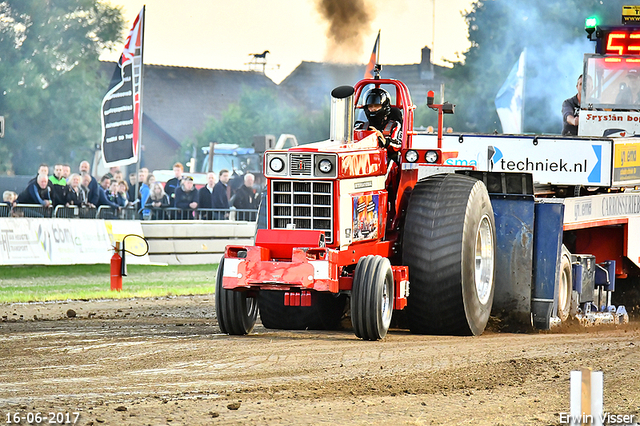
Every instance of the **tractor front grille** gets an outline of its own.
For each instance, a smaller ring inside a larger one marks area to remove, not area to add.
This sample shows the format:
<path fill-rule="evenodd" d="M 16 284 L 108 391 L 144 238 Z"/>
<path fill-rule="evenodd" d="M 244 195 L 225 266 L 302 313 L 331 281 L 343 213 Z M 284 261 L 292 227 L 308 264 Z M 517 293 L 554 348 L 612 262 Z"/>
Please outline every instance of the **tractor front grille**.
<path fill-rule="evenodd" d="M 285 229 L 289 228 L 309 230 L 320 230 L 325 232 L 325 243 L 333 243 L 333 221 L 332 217 L 333 207 L 333 181 L 304 181 L 272 180 L 271 185 L 271 208 L 272 214 L 271 229 Z"/>
<path fill-rule="evenodd" d="M 312 154 L 296 154 L 292 153 L 290 156 L 290 170 L 292 176 L 311 176 L 313 167 L 312 158 Z"/>

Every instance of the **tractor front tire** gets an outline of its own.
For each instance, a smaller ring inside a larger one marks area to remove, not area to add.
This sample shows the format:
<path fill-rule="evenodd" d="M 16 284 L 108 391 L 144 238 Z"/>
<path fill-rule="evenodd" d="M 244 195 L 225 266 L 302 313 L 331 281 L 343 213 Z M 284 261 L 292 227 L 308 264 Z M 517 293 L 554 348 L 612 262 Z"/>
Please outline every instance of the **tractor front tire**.
<path fill-rule="evenodd" d="M 432 176 L 417 183 L 410 198 L 404 226 L 403 243 L 403 264 L 409 266 L 410 282 L 410 294 L 408 298 L 407 317 L 411 332 L 423 334 L 480 335 L 485 330 L 493 304 L 496 243 L 494 215 L 486 187 L 483 182 L 463 175 L 453 174 Z"/>
<path fill-rule="evenodd" d="M 258 309 L 258 300 L 254 297 L 247 297 L 246 292 L 242 291 L 224 289 L 222 286 L 224 263 L 224 255 L 219 264 L 217 273 L 215 297 L 216 313 L 219 326 L 222 332 L 232 335 L 245 335 L 251 332 L 257 319 Z"/>
<path fill-rule="evenodd" d="M 351 298 L 351 319 L 356 336 L 365 340 L 379 340 L 385 337 L 390 325 L 393 311 L 394 291 L 393 273 L 389 260 L 380 256 L 370 255 L 359 259 L 354 274 Z"/>

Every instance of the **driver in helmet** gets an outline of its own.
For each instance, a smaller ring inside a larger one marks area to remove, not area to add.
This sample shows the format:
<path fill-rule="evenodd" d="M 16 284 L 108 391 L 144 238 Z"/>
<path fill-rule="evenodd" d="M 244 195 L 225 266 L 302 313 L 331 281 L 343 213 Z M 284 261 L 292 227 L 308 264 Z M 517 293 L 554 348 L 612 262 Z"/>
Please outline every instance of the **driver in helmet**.
<path fill-rule="evenodd" d="M 390 95 L 386 90 L 379 88 L 373 88 L 368 91 L 365 96 L 365 104 L 364 109 L 368 122 L 360 122 L 356 123 L 356 130 L 363 130 L 367 129 L 376 131 L 381 147 L 390 148 L 390 152 L 396 152 L 401 148 L 402 128 L 402 119 L 399 113 L 391 109 Z"/>

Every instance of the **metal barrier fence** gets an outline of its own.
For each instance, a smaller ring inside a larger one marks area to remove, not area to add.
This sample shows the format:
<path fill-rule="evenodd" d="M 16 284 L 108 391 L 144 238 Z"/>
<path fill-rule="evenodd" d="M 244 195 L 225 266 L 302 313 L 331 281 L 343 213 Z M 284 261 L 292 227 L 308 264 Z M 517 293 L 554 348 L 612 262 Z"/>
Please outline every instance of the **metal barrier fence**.
<path fill-rule="evenodd" d="M 119 219 L 132 220 L 137 218 L 137 213 L 134 207 L 120 208 L 116 209 L 109 206 L 100 206 L 97 208 L 70 206 L 56 206 L 54 213 L 54 217 L 59 218 L 78 218 L 83 219 L 87 218 L 92 219 Z"/>
<path fill-rule="evenodd" d="M 142 220 L 230 220 L 256 222 L 258 210 L 248 210 L 231 208 L 229 209 L 190 209 L 168 208 L 143 208 L 138 211 L 139 215 Z"/>
<path fill-rule="evenodd" d="M 134 207 L 121 208 L 115 209 L 108 206 L 101 206 L 97 208 L 70 206 L 45 207 L 41 205 L 17 204 L 12 207 L 2 203 L 0 207 L 0 217 L 60 218 L 81 219 L 137 220 L 228 220 L 256 222 L 258 210 L 224 209 L 198 209 L 160 208 L 144 208 L 136 211 Z"/>
<path fill-rule="evenodd" d="M 56 206 L 54 209 L 53 217 L 58 218 L 81 218 L 83 219 L 96 218 L 97 210 L 96 208 L 83 207 L 73 206 L 68 207 L 64 206 Z"/>
<path fill-rule="evenodd" d="M 52 218 L 53 209 L 50 207 L 45 207 L 39 204 L 32 205 L 30 204 L 15 204 L 12 208 L 9 216 L 14 217 L 46 218 Z"/>
<path fill-rule="evenodd" d="M 115 209 L 108 206 L 100 206 L 97 211 L 96 218 L 101 219 L 110 219 L 133 220 L 138 219 L 137 213 L 135 207 L 131 207 L 121 208 Z"/>

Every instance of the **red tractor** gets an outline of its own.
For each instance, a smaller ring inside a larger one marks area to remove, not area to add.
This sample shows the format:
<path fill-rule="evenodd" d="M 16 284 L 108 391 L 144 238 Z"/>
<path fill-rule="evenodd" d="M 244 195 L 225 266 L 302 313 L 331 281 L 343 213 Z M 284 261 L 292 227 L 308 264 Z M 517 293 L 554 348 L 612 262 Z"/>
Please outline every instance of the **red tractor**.
<path fill-rule="evenodd" d="M 254 326 L 259 310 L 264 327 L 280 329 L 330 329 L 338 327 L 344 315 L 349 312 L 355 335 L 366 340 L 377 340 L 386 336 L 394 311 L 406 310 L 407 325 L 414 333 L 478 335 L 485 329 L 493 303 L 496 244 L 494 214 L 486 186 L 481 180 L 456 172 L 465 168 L 445 166 L 441 149 L 412 149 L 414 106 L 406 86 L 398 80 L 374 78 L 360 81 L 354 87 L 342 86 L 332 91 L 331 140 L 265 153 L 267 227 L 257 231 L 254 246 L 228 245 L 218 268 L 215 297 L 218 322 L 223 332 L 235 335 L 248 334 Z M 363 92 L 372 87 L 385 88 L 391 95 L 393 109 L 402 116 L 402 144 L 398 153 L 393 155 L 380 145 L 374 130 L 354 130 L 354 116 L 363 109 Z M 441 114 L 454 110 L 450 104 L 434 105 L 432 96 L 428 103 Z"/>

